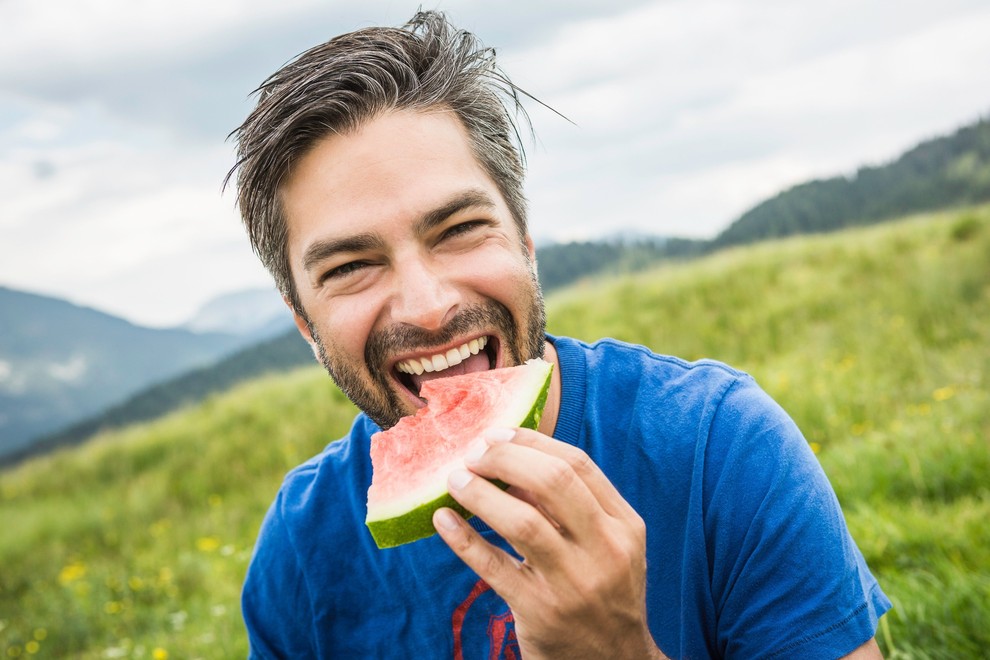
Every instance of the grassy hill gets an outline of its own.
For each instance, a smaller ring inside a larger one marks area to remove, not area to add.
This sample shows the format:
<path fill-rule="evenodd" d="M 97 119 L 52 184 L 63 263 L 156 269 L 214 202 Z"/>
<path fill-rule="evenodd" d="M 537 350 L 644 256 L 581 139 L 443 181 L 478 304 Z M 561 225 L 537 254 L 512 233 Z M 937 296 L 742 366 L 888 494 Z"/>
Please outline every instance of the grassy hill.
<path fill-rule="evenodd" d="M 715 357 L 750 371 L 797 419 L 832 480 L 861 549 L 896 606 L 877 635 L 888 658 L 983 658 L 990 639 L 990 387 L 990 207 L 980 207 L 823 236 L 805 237 L 732 250 L 693 262 L 566 289 L 549 299 L 550 330 L 587 339 L 610 335 L 690 358 Z M 0 651 L 10 657 L 76 657 L 213 658 L 244 657 L 246 646 L 238 609 L 239 590 L 258 525 L 285 471 L 346 431 L 354 410 L 316 366 L 252 382 L 152 423 L 102 435 L 87 445 L 34 460 L 0 474 Z"/>

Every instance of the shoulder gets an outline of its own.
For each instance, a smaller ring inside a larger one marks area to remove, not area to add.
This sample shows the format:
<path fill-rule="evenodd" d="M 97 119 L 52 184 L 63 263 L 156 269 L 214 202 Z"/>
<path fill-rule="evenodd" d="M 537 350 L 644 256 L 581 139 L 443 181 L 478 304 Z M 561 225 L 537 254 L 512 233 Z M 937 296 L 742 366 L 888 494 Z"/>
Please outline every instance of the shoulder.
<path fill-rule="evenodd" d="M 336 509 L 344 508 L 353 500 L 363 506 L 364 496 L 371 477 L 370 450 L 370 436 L 380 429 L 362 413 L 356 417 L 348 434 L 326 446 L 323 451 L 286 473 L 271 513 L 290 528 L 309 527 L 317 518 L 326 519 L 321 513 L 326 511 L 325 506 L 331 505 Z M 355 492 L 361 493 L 359 498 L 353 497 Z"/>
<path fill-rule="evenodd" d="M 631 373 L 646 372 L 674 379 L 687 377 L 692 379 L 724 382 L 740 379 L 750 379 L 749 375 L 722 362 L 710 359 L 690 361 L 677 357 L 658 353 L 645 346 L 626 342 L 612 338 L 604 338 L 591 343 L 565 337 L 553 337 L 552 341 L 562 359 L 583 362 L 590 373 L 599 376 L 615 376 L 630 375 L 629 367 L 635 370 Z"/>
<path fill-rule="evenodd" d="M 629 403 L 637 400 L 656 410 L 663 408 L 667 415 L 676 412 L 696 419 L 700 415 L 710 418 L 725 395 L 740 384 L 744 387 L 756 387 L 751 376 L 720 361 L 708 359 L 688 361 L 678 357 L 658 353 L 645 346 L 608 338 L 589 343 L 567 338 L 554 338 L 554 344 L 561 362 L 562 376 L 565 380 L 565 387 L 574 387 L 577 380 L 583 381 L 578 387 L 586 389 L 589 401 L 617 398 Z"/>
<path fill-rule="evenodd" d="M 321 549 L 332 554 L 334 546 L 342 548 L 348 543 L 354 543 L 359 530 L 363 528 L 367 484 L 371 478 L 367 447 L 370 435 L 378 428 L 363 415 L 359 415 L 346 436 L 329 444 L 322 452 L 288 472 L 262 523 L 242 591 L 242 610 L 253 651 L 263 655 L 265 650 L 282 649 L 270 655 L 311 655 L 312 617 L 325 597 L 319 586 L 327 582 L 325 574 L 313 574 L 313 570 L 326 572 L 336 565 L 314 559 Z M 278 612 L 295 612 L 293 617 L 281 617 Z"/>
<path fill-rule="evenodd" d="M 359 414 L 355 419 L 348 434 L 330 443 L 318 454 L 292 469 L 286 474 L 263 523 L 262 534 L 270 527 L 276 527 L 291 535 L 296 527 L 307 527 L 307 520 L 319 514 L 325 502 L 330 501 L 342 506 L 347 503 L 340 500 L 342 496 L 366 486 L 365 481 L 370 482 L 370 459 L 369 455 L 370 435 L 379 429 L 364 414 Z M 265 541 L 263 535 L 258 543 Z"/>
<path fill-rule="evenodd" d="M 704 465 L 704 452 L 713 426 L 724 427 L 734 425 L 735 406 L 747 407 L 742 401 L 735 403 L 739 392 L 760 389 L 749 375 L 722 362 L 707 359 L 692 361 L 657 353 L 646 347 L 609 338 L 590 343 L 564 338 L 552 338 L 560 365 L 562 385 L 560 416 L 555 434 L 558 438 L 581 447 L 607 465 L 616 462 L 613 449 L 617 443 L 625 447 L 636 447 L 660 463 L 683 466 L 678 473 L 678 479 L 689 480 L 693 468 Z M 750 405 L 758 407 L 767 403 L 754 400 Z M 726 406 L 726 399 L 732 399 L 733 404 Z"/>
<path fill-rule="evenodd" d="M 262 523 L 251 565 L 264 565 L 269 572 L 277 565 L 284 572 L 304 572 L 314 547 L 328 542 L 334 544 L 339 537 L 355 534 L 354 529 L 362 529 L 366 508 L 366 494 L 371 476 L 369 450 L 370 435 L 378 428 L 362 414 L 355 419 L 348 435 L 331 443 L 320 453 L 287 473 Z"/>

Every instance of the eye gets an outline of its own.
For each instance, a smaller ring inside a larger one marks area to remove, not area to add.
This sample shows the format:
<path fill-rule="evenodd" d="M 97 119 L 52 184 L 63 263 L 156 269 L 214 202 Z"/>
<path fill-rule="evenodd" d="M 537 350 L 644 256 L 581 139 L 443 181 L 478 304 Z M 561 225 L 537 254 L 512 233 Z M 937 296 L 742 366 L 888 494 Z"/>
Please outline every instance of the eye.
<path fill-rule="evenodd" d="M 338 279 L 343 278 L 360 270 L 370 265 L 367 261 L 353 261 L 342 264 L 331 269 L 322 274 L 320 278 L 321 283 L 331 279 Z"/>
<path fill-rule="evenodd" d="M 472 220 L 458 223 L 445 230 L 440 239 L 444 240 L 458 237 L 469 233 L 480 227 L 491 224 L 483 220 Z"/>

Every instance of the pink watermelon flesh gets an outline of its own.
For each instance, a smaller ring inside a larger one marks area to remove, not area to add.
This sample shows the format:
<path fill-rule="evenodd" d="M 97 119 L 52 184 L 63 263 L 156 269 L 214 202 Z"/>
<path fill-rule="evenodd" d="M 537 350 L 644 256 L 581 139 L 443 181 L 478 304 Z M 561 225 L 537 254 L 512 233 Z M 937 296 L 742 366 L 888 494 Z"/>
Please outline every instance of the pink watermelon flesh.
<path fill-rule="evenodd" d="M 404 544 L 433 534 L 432 515 L 438 508 L 446 506 L 458 511 L 467 519 L 471 514 L 458 505 L 446 491 L 446 480 L 451 471 L 463 466 L 463 457 L 475 447 L 486 443 L 480 434 L 490 427 L 537 427 L 548 392 L 552 365 L 542 360 L 531 360 L 523 365 L 436 379 L 424 383 L 420 394 L 429 404 L 387 431 L 376 433 L 371 439 L 373 478 L 368 493 L 368 511 L 366 523 L 378 547 L 383 548 Z"/>

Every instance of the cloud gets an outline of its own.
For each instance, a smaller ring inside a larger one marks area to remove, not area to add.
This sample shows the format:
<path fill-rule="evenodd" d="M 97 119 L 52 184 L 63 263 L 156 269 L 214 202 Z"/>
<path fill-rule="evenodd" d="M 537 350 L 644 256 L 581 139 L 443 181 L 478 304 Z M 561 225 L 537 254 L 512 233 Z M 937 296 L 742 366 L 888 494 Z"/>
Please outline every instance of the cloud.
<path fill-rule="evenodd" d="M 6 38 L 0 41 L 0 88 L 57 105 L 85 102 L 97 104 L 121 121 L 172 126 L 177 137 L 224 137 L 243 117 L 249 107 L 247 95 L 269 74 L 297 54 L 339 33 L 374 24 L 402 24 L 425 2 L 372 0 L 328 3 L 322 0 L 288 0 L 276 3 L 265 0 L 180 0 L 133 2 L 126 0 L 68 0 L 42 8 L 31 0 L 8 0 L 0 4 L 0 24 L 7 26 Z M 472 0 L 434 3 L 502 48 L 544 32 L 549 24 L 642 3 L 622 0 L 605 9 L 595 0 L 524 3 L 512 9 L 480 6 Z"/>
<path fill-rule="evenodd" d="M 948 132 L 990 110 L 990 10 L 982 0 L 880 2 L 876 0 L 794 3 L 781 0 L 645 0 L 478 3 L 473 0 L 421 3 L 446 9 L 455 21 L 498 48 L 507 72 L 523 87 L 573 120 L 573 125 L 531 102 L 537 141 L 529 150 L 532 230 L 539 236 L 582 238 L 621 228 L 691 236 L 711 236 L 760 199 L 809 177 L 834 175 L 893 157 L 921 139 Z M 220 196 L 220 184 L 234 157 L 225 137 L 250 110 L 249 94 L 265 77 L 298 53 L 340 32 L 374 24 L 401 24 L 421 2 L 292 0 L 276 4 L 262 0 L 175 1 L 76 0 L 51 3 L 5 0 L 0 7 L 0 174 L 6 185 L 0 201 L 0 283 L 30 290 L 52 293 L 154 325 L 179 323 L 214 294 L 271 284 L 249 249 L 233 207 L 233 195 Z"/>
<path fill-rule="evenodd" d="M 975 3 L 901 3 L 895 13 L 882 3 L 844 2 L 796 6 L 783 2 L 690 2 L 682 0 L 640 7 L 605 19 L 575 23 L 558 32 L 555 39 L 512 54 L 511 66 L 527 89 L 546 90 L 543 99 L 579 124 L 577 129 L 540 115 L 541 146 L 532 160 L 533 220 L 535 232 L 563 238 L 586 218 L 588 228 L 624 226 L 681 235 L 711 236 L 748 208 L 781 189 L 805 179 L 849 172 L 862 164 L 889 160 L 922 138 L 949 131 L 976 118 L 990 106 L 990 40 L 990 9 Z"/>

